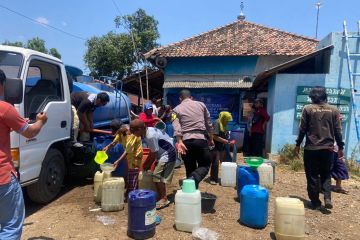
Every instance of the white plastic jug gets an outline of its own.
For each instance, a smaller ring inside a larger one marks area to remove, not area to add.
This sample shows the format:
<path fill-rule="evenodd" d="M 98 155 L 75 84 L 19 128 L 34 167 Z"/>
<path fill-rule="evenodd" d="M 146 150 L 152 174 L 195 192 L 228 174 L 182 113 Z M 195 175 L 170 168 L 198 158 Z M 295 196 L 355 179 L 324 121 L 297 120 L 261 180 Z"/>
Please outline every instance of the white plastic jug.
<path fill-rule="evenodd" d="M 221 185 L 224 186 L 235 187 L 236 185 L 236 176 L 237 164 L 234 162 L 223 162 L 221 165 Z"/>
<path fill-rule="evenodd" d="M 303 202 L 301 200 L 294 198 L 277 197 L 275 200 L 275 234 L 277 240 L 300 240 L 305 239 L 305 211 Z"/>
<path fill-rule="evenodd" d="M 98 171 L 97 171 L 94 176 L 94 201 L 97 203 L 101 202 L 102 189 L 102 185 L 104 174 L 102 172 Z"/>
<path fill-rule="evenodd" d="M 264 163 L 270 164 L 272 166 L 273 170 L 273 181 L 275 185 L 275 178 L 276 166 L 276 162 L 272 160 L 268 159 L 264 159 Z"/>
<path fill-rule="evenodd" d="M 257 168 L 257 170 L 259 174 L 259 185 L 260 185 L 269 189 L 270 189 L 273 187 L 274 183 L 273 172 L 273 167 L 270 165 L 272 164 L 264 163 Z"/>
<path fill-rule="evenodd" d="M 151 172 L 143 171 L 139 175 L 139 189 L 146 189 L 151 190 L 157 193 L 157 189 L 155 183 L 154 184 L 152 174 Z"/>
<path fill-rule="evenodd" d="M 188 232 L 192 232 L 193 228 L 200 227 L 201 223 L 201 195 L 199 189 L 194 192 L 190 193 L 183 192 L 182 190 L 178 190 L 175 196 L 175 225 L 177 230 L 182 231 Z"/>
<path fill-rule="evenodd" d="M 113 177 L 103 182 L 102 187 L 102 198 L 101 203 L 102 211 L 108 212 L 109 211 L 116 211 L 123 210 L 124 208 L 124 199 L 125 183 L 123 178 L 117 178 Z"/>

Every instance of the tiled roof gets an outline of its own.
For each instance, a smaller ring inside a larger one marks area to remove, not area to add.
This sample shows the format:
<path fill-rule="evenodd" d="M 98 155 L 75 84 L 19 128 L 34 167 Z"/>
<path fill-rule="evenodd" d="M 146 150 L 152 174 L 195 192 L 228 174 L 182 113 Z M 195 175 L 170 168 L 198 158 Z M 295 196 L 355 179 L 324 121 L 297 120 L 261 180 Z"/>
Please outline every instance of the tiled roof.
<path fill-rule="evenodd" d="M 144 55 L 148 58 L 151 56 L 174 57 L 193 57 L 216 56 L 264 56 L 269 55 L 296 56 L 309 54 L 314 51 L 318 40 L 275 29 L 242 20 L 239 20 L 232 23 L 178 42 L 152 50 Z"/>

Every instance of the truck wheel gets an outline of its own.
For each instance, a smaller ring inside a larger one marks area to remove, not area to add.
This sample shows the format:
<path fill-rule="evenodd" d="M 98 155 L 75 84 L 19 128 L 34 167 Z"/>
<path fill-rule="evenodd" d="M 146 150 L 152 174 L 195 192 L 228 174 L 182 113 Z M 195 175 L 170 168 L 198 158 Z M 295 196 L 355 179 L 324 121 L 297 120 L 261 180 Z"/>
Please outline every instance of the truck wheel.
<path fill-rule="evenodd" d="M 65 173 L 65 169 L 64 158 L 62 154 L 59 150 L 55 149 L 49 149 L 42 164 L 42 166 L 39 178 L 37 182 L 27 187 L 27 191 L 29 198 L 33 201 L 37 203 L 47 203 L 54 199 L 60 192 L 64 177 Z"/>

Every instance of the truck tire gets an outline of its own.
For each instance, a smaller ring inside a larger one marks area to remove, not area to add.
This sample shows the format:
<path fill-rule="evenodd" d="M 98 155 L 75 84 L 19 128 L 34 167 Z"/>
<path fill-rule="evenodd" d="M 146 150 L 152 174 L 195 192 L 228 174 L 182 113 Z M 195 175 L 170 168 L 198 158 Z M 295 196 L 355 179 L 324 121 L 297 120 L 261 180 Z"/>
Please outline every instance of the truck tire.
<path fill-rule="evenodd" d="M 47 153 L 43 162 L 39 178 L 37 182 L 28 186 L 26 190 L 28 195 L 31 200 L 37 203 L 47 203 L 54 199 L 59 193 L 61 189 L 64 178 L 65 172 L 65 167 L 64 158 L 62 154 L 59 150 L 52 148 Z"/>

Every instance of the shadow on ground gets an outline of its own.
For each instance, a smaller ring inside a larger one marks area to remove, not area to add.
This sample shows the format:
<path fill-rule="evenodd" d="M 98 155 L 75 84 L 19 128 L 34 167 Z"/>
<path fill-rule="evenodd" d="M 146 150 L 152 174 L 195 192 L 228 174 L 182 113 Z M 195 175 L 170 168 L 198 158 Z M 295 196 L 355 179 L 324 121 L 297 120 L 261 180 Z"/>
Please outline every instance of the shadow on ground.
<path fill-rule="evenodd" d="M 89 178 L 67 177 L 64 181 L 64 184 L 60 192 L 57 197 L 52 201 L 54 201 L 67 193 L 73 189 L 77 187 L 88 185 L 93 183 L 93 179 Z M 25 217 L 27 217 L 35 213 L 47 205 L 48 204 L 39 204 L 32 201 L 30 199 L 26 192 L 26 189 L 23 189 L 26 213 Z M 33 239 L 51 239 L 53 238 L 40 237 L 38 238 L 30 238 Z M 29 226 L 33 223 L 28 223 Z"/>
<path fill-rule="evenodd" d="M 33 237 L 26 239 L 29 240 L 56 240 L 53 238 L 46 237 L 42 236 L 38 236 L 40 237 Z"/>
<path fill-rule="evenodd" d="M 304 203 L 304 207 L 307 209 L 313 210 L 315 211 L 312 207 L 311 201 L 308 200 L 303 198 L 304 197 L 300 197 L 295 195 L 289 195 L 289 197 L 294 198 L 296 198 L 300 200 Z M 331 214 L 331 211 L 327 209 L 322 206 L 318 211 L 319 211 L 323 214 Z"/>

